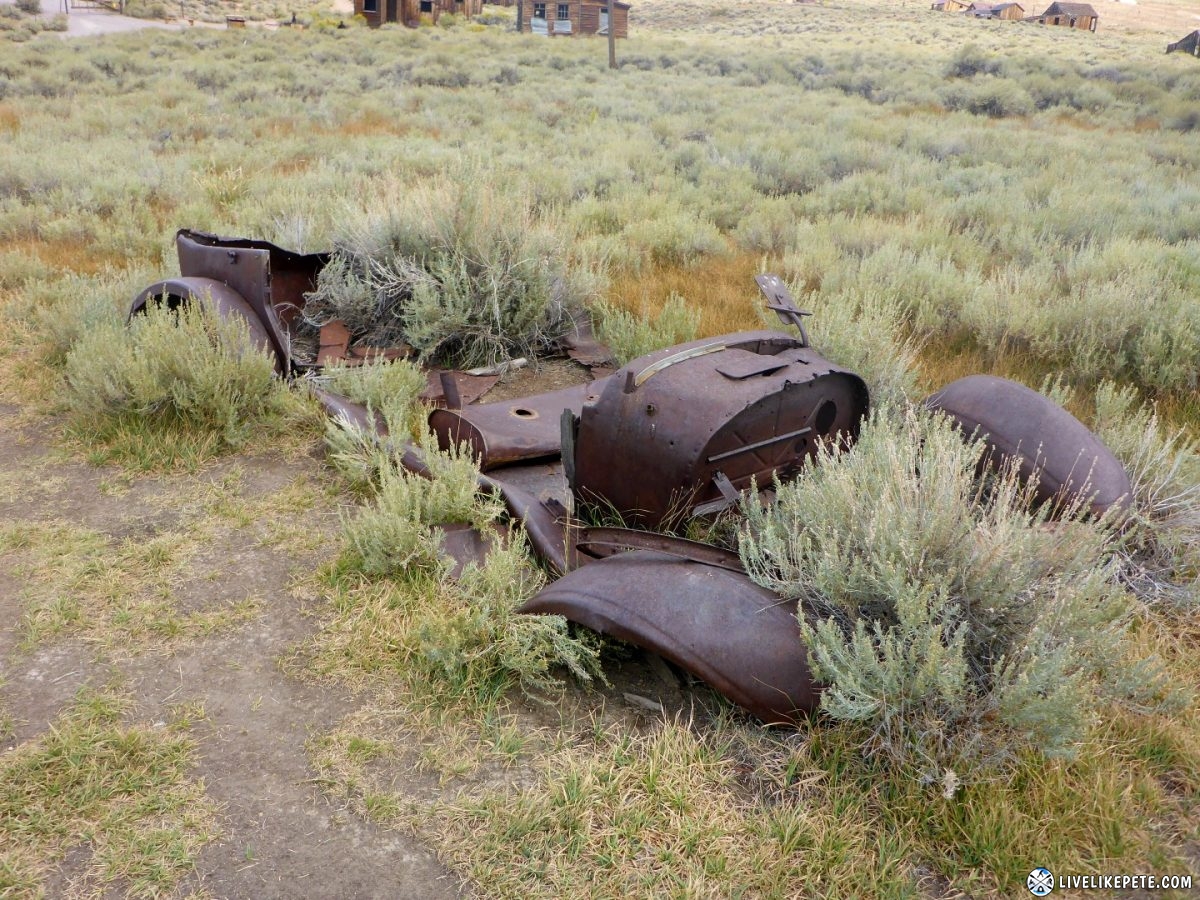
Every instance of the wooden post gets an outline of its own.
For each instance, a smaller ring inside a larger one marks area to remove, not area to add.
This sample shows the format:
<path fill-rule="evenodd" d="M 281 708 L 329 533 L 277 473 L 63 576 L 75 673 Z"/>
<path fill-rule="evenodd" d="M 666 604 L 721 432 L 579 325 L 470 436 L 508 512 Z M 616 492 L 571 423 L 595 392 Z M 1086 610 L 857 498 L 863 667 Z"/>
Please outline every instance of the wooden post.
<path fill-rule="evenodd" d="M 517 4 L 516 6 L 517 12 L 516 31 L 519 33 L 523 33 L 523 4 L 524 0 L 517 0 Z"/>
<path fill-rule="evenodd" d="M 617 65 L 615 45 L 615 30 L 614 7 L 613 0 L 607 0 L 606 4 L 608 21 L 608 43 L 609 69 L 616 69 Z"/>

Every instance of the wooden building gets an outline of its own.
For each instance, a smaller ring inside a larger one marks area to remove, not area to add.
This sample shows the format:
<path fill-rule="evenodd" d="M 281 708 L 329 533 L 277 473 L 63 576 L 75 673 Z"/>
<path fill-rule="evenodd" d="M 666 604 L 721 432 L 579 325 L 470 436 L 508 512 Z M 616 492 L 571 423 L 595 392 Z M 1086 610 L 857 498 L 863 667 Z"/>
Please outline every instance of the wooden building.
<path fill-rule="evenodd" d="M 354 0 L 354 14 L 363 16 L 369 25 L 378 26 L 386 22 L 399 22 L 415 28 L 419 23 L 421 15 L 430 16 L 435 22 L 441 14 L 449 13 L 470 16 L 479 15 L 482 11 L 482 0 Z"/>
<path fill-rule="evenodd" d="M 938 0 L 938 2 L 933 3 L 931 8 L 936 11 L 945 12 L 965 12 L 971 5 L 970 0 Z"/>
<path fill-rule="evenodd" d="M 1176 42 L 1169 44 L 1166 53 L 1179 52 L 1187 53 L 1200 58 L 1200 29 L 1193 32 Z"/>
<path fill-rule="evenodd" d="M 521 6 L 523 10 L 520 30 L 546 36 L 608 34 L 607 0 L 530 0 L 523 0 Z M 618 38 L 628 38 L 628 19 L 630 4 L 613 0 L 614 35 Z"/>
<path fill-rule="evenodd" d="M 1033 17 L 1033 21 L 1042 24 L 1067 27 L 1095 32 L 1098 24 L 1098 15 L 1093 7 L 1087 3 L 1065 2 L 1054 2 L 1040 15 Z"/>
<path fill-rule="evenodd" d="M 989 18 L 1013 21 L 1020 21 L 1026 17 L 1025 9 L 1018 3 L 1012 2 L 1002 2 L 991 6 L 987 17 Z"/>

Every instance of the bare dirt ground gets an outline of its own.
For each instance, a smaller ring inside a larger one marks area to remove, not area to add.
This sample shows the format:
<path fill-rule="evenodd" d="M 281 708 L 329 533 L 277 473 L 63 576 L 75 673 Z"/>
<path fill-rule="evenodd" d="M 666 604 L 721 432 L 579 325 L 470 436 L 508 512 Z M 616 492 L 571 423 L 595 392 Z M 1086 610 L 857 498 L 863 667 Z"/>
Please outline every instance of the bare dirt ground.
<path fill-rule="evenodd" d="M 66 32 L 55 32 L 62 37 L 82 37 L 141 30 L 149 28 L 175 30 L 181 26 L 158 21 L 135 18 L 121 15 L 106 9 L 70 9 L 69 0 L 42 0 L 42 16 L 47 19 L 66 14 L 68 26 Z M 0 4 L 12 4 L 16 0 L 0 0 Z"/>
<path fill-rule="evenodd" d="M 1100 27 L 1118 31 L 1159 33 L 1173 41 L 1200 27 L 1200 3 L 1195 0 L 1144 0 L 1135 4 L 1116 2 L 1095 3 L 1095 7 L 1100 16 Z"/>
<path fill-rule="evenodd" d="M 0 743 L 0 754 L 42 733 L 82 686 L 114 687 L 133 699 L 129 720 L 158 727 L 183 703 L 203 711 L 189 732 L 199 745 L 197 772 L 210 797 L 222 805 L 219 837 L 205 849 L 183 892 L 220 897 L 454 897 L 465 887 L 416 841 L 350 816 L 324 798 L 307 761 L 305 742 L 355 709 L 356 699 L 344 690 L 288 677 L 278 668 L 278 658 L 317 627 L 294 580 L 334 552 L 323 539 L 336 524 L 335 512 L 317 507 L 305 514 L 312 539 L 300 553 L 263 539 L 273 516 L 248 524 L 230 521 L 214 529 L 172 585 L 174 606 L 184 612 L 252 599 L 254 614 L 207 636 L 142 642 L 115 640 L 82 627 L 67 636 L 24 645 L 21 625 L 30 590 L 12 553 L 0 554 L 0 702 L 16 724 Z M 32 420 L 13 405 L 0 405 L 0 528 L 32 528 L 56 521 L 99 532 L 114 547 L 168 533 L 187 533 L 198 522 L 197 486 L 229 480 L 232 466 L 239 476 L 235 494 L 251 508 L 270 509 L 275 497 L 320 480 L 320 462 L 313 457 L 290 461 L 257 454 L 221 464 L 197 476 L 128 477 L 113 469 L 94 467 L 54 449 L 55 422 Z M 49 896 L 58 896 L 88 864 L 86 852 L 68 853 L 45 886 Z"/>

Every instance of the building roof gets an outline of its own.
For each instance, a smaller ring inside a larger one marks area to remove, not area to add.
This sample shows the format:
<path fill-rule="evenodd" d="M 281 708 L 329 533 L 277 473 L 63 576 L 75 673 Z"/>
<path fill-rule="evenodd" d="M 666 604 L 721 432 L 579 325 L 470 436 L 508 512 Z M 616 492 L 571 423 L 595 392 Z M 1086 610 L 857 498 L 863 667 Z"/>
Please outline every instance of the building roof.
<path fill-rule="evenodd" d="M 1088 3 L 1067 2 L 1054 2 L 1041 14 L 1042 16 L 1053 15 L 1063 15 L 1080 17 L 1087 16 L 1098 18 L 1098 15 L 1094 8 Z"/>

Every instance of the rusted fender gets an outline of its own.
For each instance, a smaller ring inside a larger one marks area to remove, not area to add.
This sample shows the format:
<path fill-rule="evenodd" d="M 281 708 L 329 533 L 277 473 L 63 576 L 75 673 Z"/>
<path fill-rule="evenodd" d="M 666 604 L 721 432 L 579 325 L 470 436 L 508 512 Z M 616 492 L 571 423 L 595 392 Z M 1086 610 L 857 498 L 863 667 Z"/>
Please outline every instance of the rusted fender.
<path fill-rule="evenodd" d="M 968 436 L 977 433 L 999 461 L 1017 460 L 1022 481 L 1035 481 L 1039 502 L 1086 500 L 1091 514 L 1098 515 L 1128 507 L 1132 493 L 1128 472 L 1110 450 L 1074 416 L 1043 395 L 1013 381 L 989 375 L 972 375 L 951 383 L 925 400 L 926 408 L 946 412 Z"/>
<path fill-rule="evenodd" d="M 286 357 L 281 355 L 278 347 L 257 313 L 242 295 L 221 281 L 200 277 L 182 277 L 160 281 L 146 288 L 135 297 L 131 305 L 128 318 L 143 314 L 149 304 L 162 302 L 164 298 L 169 308 L 174 309 L 188 303 L 198 303 L 221 318 L 234 318 L 242 320 L 246 325 L 253 342 L 270 354 L 278 373 L 285 374 L 287 369 Z"/>
<path fill-rule="evenodd" d="M 495 492 L 502 498 L 510 515 L 521 521 L 534 553 L 551 567 L 558 574 L 563 574 L 578 565 L 578 560 L 565 519 L 551 509 L 532 493 L 496 478 L 481 474 L 478 481 L 480 489 Z"/>
<path fill-rule="evenodd" d="M 640 549 L 599 560 L 569 573 L 540 592 L 519 608 L 523 613 L 563 615 L 569 620 L 636 645 L 669 659 L 766 723 L 795 723 L 818 706 L 819 692 L 810 674 L 796 616 L 796 601 L 786 601 L 751 581 L 748 576 L 725 569 Z"/>
<path fill-rule="evenodd" d="M 581 563 L 612 556 L 625 551 L 636 549 L 653 551 L 661 554 L 740 572 L 745 572 L 738 553 L 701 542 L 659 533 L 618 527 L 593 526 L 579 528 L 575 546 Z"/>
<path fill-rule="evenodd" d="M 606 378 L 553 392 L 511 400 L 467 406 L 460 409 L 439 409 L 430 413 L 429 424 L 443 450 L 460 442 L 466 442 L 479 460 L 481 468 L 485 471 L 516 462 L 560 456 L 561 450 L 561 417 L 564 409 L 570 409 L 577 415 L 584 403 L 599 396 L 607 382 Z"/>

